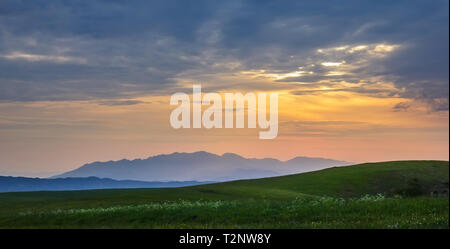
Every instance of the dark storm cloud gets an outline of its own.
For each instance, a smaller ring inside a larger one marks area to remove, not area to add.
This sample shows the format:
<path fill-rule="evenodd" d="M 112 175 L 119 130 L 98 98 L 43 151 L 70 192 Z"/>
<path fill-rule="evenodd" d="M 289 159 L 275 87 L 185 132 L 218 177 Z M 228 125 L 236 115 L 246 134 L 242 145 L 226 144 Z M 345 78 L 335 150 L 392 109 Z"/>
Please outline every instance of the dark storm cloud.
<path fill-rule="evenodd" d="M 5 1 L 0 1 L 0 101 L 20 101 L 111 98 L 155 93 L 174 87 L 178 76 L 190 70 L 207 73 L 260 69 L 274 70 L 287 73 L 311 62 L 315 57 L 310 55 L 318 49 L 353 44 L 371 44 L 378 43 L 401 44 L 402 49 L 388 57 L 366 65 L 350 76 L 344 76 L 340 79 L 358 82 L 358 77 L 365 78 L 379 76 L 401 88 L 405 97 L 424 100 L 436 110 L 448 110 L 448 1 L 267 1 L 136 1 L 128 3 L 121 1 Z M 239 66 L 233 69 L 212 67 L 218 62 L 239 61 Z M 324 79 L 325 68 L 319 74 L 303 79 L 308 82 Z M 349 55 L 347 63 L 357 60 Z"/>

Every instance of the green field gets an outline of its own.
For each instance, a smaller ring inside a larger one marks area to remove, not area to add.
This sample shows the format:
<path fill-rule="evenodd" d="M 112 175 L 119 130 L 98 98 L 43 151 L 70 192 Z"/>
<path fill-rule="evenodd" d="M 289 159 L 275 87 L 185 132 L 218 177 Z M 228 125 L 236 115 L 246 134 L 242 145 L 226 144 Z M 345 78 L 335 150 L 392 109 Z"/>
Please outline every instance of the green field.
<path fill-rule="evenodd" d="M 430 192 L 440 186 L 448 187 L 449 177 L 449 163 L 445 161 L 400 161 L 398 162 L 368 163 L 353 166 L 332 168 L 308 173 L 262 179 L 237 181 L 189 187 L 166 189 L 128 189 L 106 190 L 5 193 L 0 194 L 0 228 L 7 228 L 444 228 L 449 229 L 449 197 L 430 197 Z"/>

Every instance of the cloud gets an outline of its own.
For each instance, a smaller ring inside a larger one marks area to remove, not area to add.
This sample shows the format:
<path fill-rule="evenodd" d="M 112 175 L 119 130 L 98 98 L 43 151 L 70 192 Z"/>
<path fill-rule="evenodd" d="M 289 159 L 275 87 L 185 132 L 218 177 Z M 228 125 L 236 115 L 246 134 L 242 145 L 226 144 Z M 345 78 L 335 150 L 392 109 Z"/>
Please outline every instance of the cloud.
<path fill-rule="evenodd" d="M 373 96 L 382 97 L 391 97 L 395 96 L 398 92 L 391 90 L 393 89 L 372 89 L 368 88 L 361 86 L 363 87 L 348 87 L 344 88 L 324 89 L 313 89 L 299 90 L 291 91 L 290 93 L 294 95 L 312 95 L 324 93 L 344 92 L 348 92 L 364 94 Z"/>
<path fill-rule="evenodd" d="M 449 111 L 449 102 L 448 98 L 442 98 L 438 99 L 426 99 L 426 100 L 429 105 L 430 111 Z"/>
<path fill-rule="evenodd" d="M 393 106 L 393 111 L 396 112 L 404 112 L 408 111 L 409 107 L 410 109 L 410 104 L 405 102 L 401 102 L 397 103 L 397 104 Z"/>
<path fill-rule="evenodd" d="M 41 62 L 39 61 L 58 63 L 77 63 L 82 64 L 87 62 L 83 58 L 79 58 L 64 56 L 47 55 L 29 54 L 18 52 L 17 51 L 6 55 L 1 55 L 0 57 L 2 57 L 11 60 L 24 60 L 32 62 Z"/>
<path fill-rule="evenodd" d="M 122 106 L 135 105 L 145 103 L 150 103 L 148 102 L 137 100 L 104 100 L 106 101 L 101 101 L 97 103 L 101 105 L 112 106 Z"/>
<path fill-rule="evenodd" d="M 134 1 L 130 3 L 114 1 L 90 1 L 84 4 L 70 4 L 63 0 L 49 1 L 38 0 L 27 3 L 3 0 L 0 10 L 0 101 L 17 101 L 130 98 L 142 95 L 168 93 L 184 82 L 206 79 L 218 89 L 240 84 L 240 80 L 221 82 L 221 77 L 265 69 L 263 76 L 271 79 L 272 85 L 265 82 L 263 88 L 291 87 L 294 91 L 298 82 L 314 83 L 327 81 L 366 82 L 392 82 L 404 98 L 422 100 L 434 110 L 448 110 L 448 0 L 427 1 L 285 1 L 281 4 L 270 1 L 198 1 L 194 4 L 184 1 Z M 241 87 L 254 87 L 254 83 L 244 82 Z"/>

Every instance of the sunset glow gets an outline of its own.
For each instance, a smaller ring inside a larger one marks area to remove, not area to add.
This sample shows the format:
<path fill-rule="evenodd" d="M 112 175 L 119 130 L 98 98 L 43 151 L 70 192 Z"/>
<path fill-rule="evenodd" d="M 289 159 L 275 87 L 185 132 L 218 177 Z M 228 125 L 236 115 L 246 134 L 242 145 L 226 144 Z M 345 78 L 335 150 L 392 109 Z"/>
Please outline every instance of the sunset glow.
<path fill-rule="evenodd" d="M 127 8 L 105 3 L 99 4 L 98 8 L 111 10 L 111 17 L 100 14 L 90 23 L 76 14 L 79 10 L 68 11 L 68 17 L 61 17 L 56 7 L 48 7 L 48 15 L 56 27 L 46 29 L 37 24 L 23 27 L 23 23 L 34 23 L 33 14 L 19 14 L 14 18 L 0 17 L 0 171 L 5 174 L 48 175 L 69 170 L 88 162 L 143 158 L 163 153 L 205 151 L 220 154 L 231 152 L 247 157 L 289 159 L 296 156 L 324 157 L 353 162 L 381 161 L 405 159 L 431 159 L 448 160 L 449 139 L 448 92 L 448 12 L 440 13 L 449 6 L 431 8 L 436 18 L 419 15 L 421 8 L 412 8 L 411 12 L 401 13 L 387 8 L 382 11 L 365 8 L 352 11 L 352 15 L 364 17 L 361 22 L 350 22 L 337 18 L 328 18 L 327 12 L 333 13 L 339 9 L 323 9 L 324 15 L 290 12 L 290 6 L 277 6 L 286 11 L 270 12 L 272 7 L 261 4 L 261 19 L 250 14 L 254 7 L 239 2 L 225 1 L 213 12 L 198 9 L 199 14 L 184 16 L 182 9 L 173 10 L 183 17 L 176 20 L 156 12 L 148 15 L 129 15 Z M 203 93 L 214 92 L 221 94 L 228 92 L 279 93 L 279 126 L 277 139 L 265 141 L 259 140 L 255 129 L 173 129 L 169 122 L 170 114 L 175 107 L 169 104 L 170 96 L 178 91 L 192 94 L 193 84 L 202 84 Z M 124 29 L 116 19 L 137 24 Z M 66 18 L 75 23 L 68 26 L 57 18 Z M 404 22 L 413 19 L 430 25 Z M 350 4 L 339 8 L 356 8 Z M 405 25 L 418 25 L 406 30 Z M 133 16 L 129 20 L 122 16 Z"/>

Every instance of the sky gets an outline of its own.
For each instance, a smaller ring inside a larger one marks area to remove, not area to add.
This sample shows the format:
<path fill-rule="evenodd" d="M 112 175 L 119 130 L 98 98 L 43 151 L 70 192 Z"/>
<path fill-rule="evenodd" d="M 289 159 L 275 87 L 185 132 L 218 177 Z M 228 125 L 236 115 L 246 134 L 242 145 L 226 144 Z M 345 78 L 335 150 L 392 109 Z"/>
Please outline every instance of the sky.
<path fill-rule="evenodd" d="M 298 156 L 324 157 L 355 162 L 424 159 L 449 160 L 449 4 L 448 0 L 368 1 L 361 0 L 331 1 L 172 1 L 87 1 L 1 0 L 0 5 L 0 174 L 51 175 L 76 168 L 87 162 L 140 158 L 163 153 L 205 151 L 220 154 L 230 151 L 247 157 L 288 159 Z M 203 92 L 279 93 L 279 129 L 277 139 L 259 140 L 257 129 L 173 129 L 168 120 L 174 107 L 169 105 L 170 97 L 175 92 L 192 93 L 192 84 L 201 84 Z"/>

